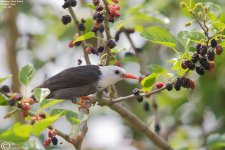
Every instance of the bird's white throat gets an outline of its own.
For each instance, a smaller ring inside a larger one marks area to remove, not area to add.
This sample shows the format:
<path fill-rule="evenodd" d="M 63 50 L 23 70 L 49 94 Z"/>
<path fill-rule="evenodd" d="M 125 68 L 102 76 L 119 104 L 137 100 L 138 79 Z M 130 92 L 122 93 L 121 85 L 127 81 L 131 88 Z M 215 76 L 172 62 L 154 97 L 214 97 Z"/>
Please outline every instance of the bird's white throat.
<path fill-rule="evenodd" d="M 109 86 L 118 82 L 119 80 L 120 82 L 123 78 L 122 79 L 122 74 L 124 74 L 127 72 L 124 69 L 116 66 L 99 66 L 99 70 L 100 68 L 101 75 L 97 84 L 97 90 L 100 90 L 104 89 Z M 119 73 L 118 74 L 114 73 L 117 71 L 118 72 L 119 70 Z"/>

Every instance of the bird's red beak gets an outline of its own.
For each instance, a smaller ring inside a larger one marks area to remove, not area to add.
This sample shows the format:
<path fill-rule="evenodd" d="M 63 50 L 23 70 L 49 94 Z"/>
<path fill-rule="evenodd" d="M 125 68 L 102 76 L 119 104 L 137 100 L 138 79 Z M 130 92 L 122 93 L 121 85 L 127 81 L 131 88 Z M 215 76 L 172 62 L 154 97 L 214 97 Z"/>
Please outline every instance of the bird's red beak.
<path fill-rule="evenodd" d="M 130 74 L 125 74 L 121 77 L 125 78 L 136 79 L 137 81 L 138 78 Z"/>

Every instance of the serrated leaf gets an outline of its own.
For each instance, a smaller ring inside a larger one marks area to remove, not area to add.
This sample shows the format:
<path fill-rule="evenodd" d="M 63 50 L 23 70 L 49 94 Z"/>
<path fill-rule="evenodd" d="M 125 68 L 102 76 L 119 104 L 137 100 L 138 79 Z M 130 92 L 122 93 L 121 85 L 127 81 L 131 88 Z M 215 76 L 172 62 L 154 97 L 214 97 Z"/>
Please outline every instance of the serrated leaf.
<path fill-rule="evenodd" d="M 171 34 L 166 30 L 162 28 L 156 26 L 152 26 L 147 28 L 142 31 L 141 36 L 142 36 L 148 40 L 149 40 L 156 43 L 166 46 L 173 48 L 176 46 L 176 41 L 172 34 Z"/>
<path fill-rule="evenodd" d="M 73 41 L 74 43 L 77 42 L 89 39 L 95 37 L 95 33 L 93 32 L 89 32 L 85 34 L 80 36 L 81 37 L 75 38 L 77 39 Z"/>
<path fill-rule="evenodd" d="M 9 105 L 9 101 L 7 99 L 4 95 L 0 94 L 0 104 L 1 106 L 5 106 Z"/>
<path fill-rule="evenodd" d="M 50 93 L 50 90 L 46 88 L 36 88 L 34 91 L 34 95 L 37 100 L 41 103 Z"/>
<path fill-rule="evenodd" d="M 141 85 L 142 85 L 144 91 L 150 91 L 152 88 L 155 82 L 157 77 L 158 77 L 158 74 L 154 73 L 152 73 L 152 74 L 146 77 L 141 81 Z"/>
<path fill-rule="evenodd" d="M 27 124 L 23 124 L 17 123 L 15 124 L 9 129 L 5 131 L 0 134 L 0 139 L 2 139 L 4 141 L 10 141 L 16 143 L 21 143 L 25 142 L 29 140 L 29 137 L 31 132 L 32 126 Z"/>
<path fill-rule="evenodd" d="M 36 136 L 40 135 L 43 130 L 44 130 L 58 119 L 61 115 L 62 114 L 57 114 L 59 115 L 52 116 L 36 122 L 33 126 L 32 129 L 32 134 Z"/>
<path fill-rule="evenodd" d="M 0 83 L 2 83 L 6 80 L 12 77 L 12 75 L 8 75 L 8 76 L 0 78 Z"/>
<path fill-rule="evenodd" d="M 166 69 L 161 66 L 154 64 L 147 67 L 152 71 L 152 72 L 160 74 L 165 74 L 167 72 Z"/>
<path fill-rule="evenodd" d="M 64 102 L 64 100 L 59 100 L 55 99 L 51 100 L 47 99 L 43 99 L 45 100 L 42 100 L 41 104 L 40 102 L 40 107 L 43 109 L 45 109 L 54 105 L 58 103 Z"/>
<path fill-rule="evenodd" d="M 33 77 L 35 72 L 34 66 L 31 64 L 29 64 L 21 68 L 20 72 L 19 73 L 19 79 L 22 84 L 26 86 L 27 85 L 29 84 Z"/>

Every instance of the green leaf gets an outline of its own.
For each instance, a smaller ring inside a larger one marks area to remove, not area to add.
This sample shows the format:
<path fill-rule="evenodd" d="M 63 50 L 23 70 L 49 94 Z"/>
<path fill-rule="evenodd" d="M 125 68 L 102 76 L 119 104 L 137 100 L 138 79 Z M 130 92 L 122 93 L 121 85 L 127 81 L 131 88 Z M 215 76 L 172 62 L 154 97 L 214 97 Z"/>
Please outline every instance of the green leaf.
<path fill-rule="evenodd" d="M 0 79 L 0 83 L 4 82 L 6 80 L 12 77 L 12 75 L 8 75 L 8 76 L 1 78 Z"/>
<path fill-rule="evenodd" d="M 62 114 L 57 114 L 59 115 L 52 116 L 39 121 L 34 124 L 32 128 L 32 134 L 36 136 L 40 135 L 43 130 L 44 130 L 58 119 L 61 115 Z"/>
<path fill-rule="evenodd" d="M 42 100 L 42 102 L 40 103 L 40 107 L 43 109 L 45 109 L 52 106 L 56 104 L 64 101 L 65 100 L 59 100 L 55 99 L 53 100 L 46 99 Z"/>
<path fill-rule="evenodd" d="M 0 94 L 0 105 L 3 106 L 9 105 L 9 101 L 7 99 L 4 95 Z"/>
<path fill-rule="evenodd" d="M 80 120 L 78 118 L 78 114 L 72 111 L 68 110 L 67 109 L 66 115 L 65 115 L 67 120 L 73 125 L 79 124 L 80 122 Z"/>
<path fill-rule="evenodd" d="M 142 36 L 148 40 L 149 40 L 156 43 L 166 46 L 173 48 L 176 46 L 176 41 L 174 37 L 166 30 L 162 28 L 156 26 L 152 26 L 147 28 L 142 31 L 141 36 Z"/>
<path fill-rule="evenodd" d="M 4 140 L 5 141 L 10 141 L 16 143 L 21 143 L 25 142 L 29 140 L 29 137 L 31 132 L 32 126 L 27 124 L 23 124 L 17 123 L 15 124 L 9 129 L 5 131 L 0 134 L 0 139 Z"/>
<path fill-rule="evenodd" d="M 152 65 L 151 65 L 148 67 L 152 72 L 160 74 L 165 74 L 167 72 L 166 69 L 161 66 L 154 64 Z"/>
<path fill-rule="evenodd" d="M 220 17 L 218 16 L 223 12 L 220 6 L 214 3 L 208 2 L 207 3 L 206 1 L 205 6 L 208 7 L 209 11 L 213 13 L 216 17 Z"/>
<path fill-rule="evenodd" d="M 158 77 L 158 74 L 154 73 L 152 73 L 152 74 L 146 77 L 141 81 L 141 85 L 142 85 L 144 91 L 150 91 L 152 88 L 155 82 L 157 77 Z"/>
<path fill-rule="evenodd" d="M 84 6 L 90 8 L 94 10 L 96 10 L 96 6 L 94 5 L 89 4 L 85 4 Z"/>
<path fill-rule="evenodd" d="M 21 68 L 20 72 L 19 73 L 19 79 L 22 84 L 26 86 L 27 85 L 29 84 L 33 77 L 35 72 L 34 66 L 31 64 L 29 64 Z"/>
<path fill-rule="evenodd" d="M 58 115 L 59 114 L 64 115 L 67 111 L 68 110 L 55 108 L 51 110 L 50 115 L 51 116 Z"/>
<path fill-rule="evenodd" d="M 41 103 L 50 93 L 50 90 L 46 88 L 36 88 L 34 91 L 34 95 L 37 100 Z"/>
<path fill-rule="evenodd" d="M 218 149 L 223 147 L 224 149 L 225 145 L 225 134 L 219 135 L 221 134 L 214 134 L 210 135 L 207 139 L 207 144 L 210 148 L 211 149 Z"/>
<path fill-rule="evenodd" d="M 76 42 L 85 40 L 95 37 L 95 33 L 93 32 L 89 32 L 85 34 L 77 38 L 75 39 L 77 40 L 72 41 L 75 43 Z"/>

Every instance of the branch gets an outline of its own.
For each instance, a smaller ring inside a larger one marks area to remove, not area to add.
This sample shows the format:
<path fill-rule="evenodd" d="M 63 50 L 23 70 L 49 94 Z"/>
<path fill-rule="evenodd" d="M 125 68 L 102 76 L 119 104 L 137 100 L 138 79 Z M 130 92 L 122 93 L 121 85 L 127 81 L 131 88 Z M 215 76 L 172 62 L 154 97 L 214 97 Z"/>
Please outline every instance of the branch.
<path fill-rule="evenodd" d="M 70 14 L 71 14 L 72 17 L 75 25 L 76 30 L 77 30 L 79 36 L 81 36 L 83 33 L 79 30 L 78 26 L 79 22 L 72 8 L 73 7 L 69 7 L 68 9 Z M 81 41 L 81 44 L 83 49 L 84 57 L 87 65 L 88 63 L 88 65 L 91 64 L 89 57 L 85 50 L 86 49 L 86 45 L 87 45 L 85 41 Z"/>
<path fill-rule="evenodd" d="M 155 144 L 159 147 L 164 150 L 173 150 L 173 148 L 163 139 L 149 129 L 137 116 L 128 110 L 120 104 L 112 104 L 111 101 L 106 100 L 102 99 L 100 99 L 99 102 L 99 104 L 103 106 L 106 105 L 110 107 L 110 108 L 118 113 L 123 117 L 130 121 L 134 127 L 135 125 L 140 130 Z"/>

